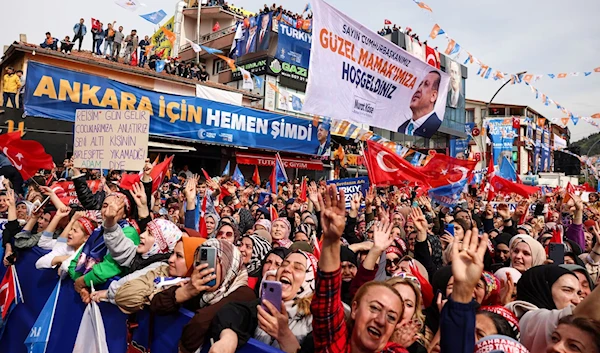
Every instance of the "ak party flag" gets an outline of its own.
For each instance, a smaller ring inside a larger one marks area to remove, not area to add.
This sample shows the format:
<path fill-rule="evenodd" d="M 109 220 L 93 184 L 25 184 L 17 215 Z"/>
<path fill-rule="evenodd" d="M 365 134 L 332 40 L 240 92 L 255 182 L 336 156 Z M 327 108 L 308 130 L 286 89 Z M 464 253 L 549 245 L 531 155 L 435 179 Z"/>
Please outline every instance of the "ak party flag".
<path fill-rule="evenodd" d="M 138 8 L 140 4 L 138 0 L 116 0 L 115 3 L 119 6 L 123 8 L 133 12 L 134 11 Z"/>
<path fill-rule="evenodd" d="M 25 341 L 28 353 L 45 353 L 49 339 L 55 314 L 58 299 L 60 291 L 61 282 L 58 281 L 52 293 L 51 293 L 38 317 L 30 331 L 30 332 Z"/>
<path fill-rule="evenodd" d="M 166 12 L 161 9 L 161 10 L 143 15 L 139 16 L 150 22 L 156 25 L 160 23 L 166 16 Z"/>
<path fill-rule="evenodd" d="M 228 176 L 230 173 L 230 161 L 228 161 L 227 164 L 222 173 L 222 176 Z"/>
<path fill-rule="evenodd" d="M 237 187 L 240 187 L 245 185 L 245 180 L 244 176 L 237 165 L 236 165 L 232 178 L 232 179 L 237 185 Z"/>

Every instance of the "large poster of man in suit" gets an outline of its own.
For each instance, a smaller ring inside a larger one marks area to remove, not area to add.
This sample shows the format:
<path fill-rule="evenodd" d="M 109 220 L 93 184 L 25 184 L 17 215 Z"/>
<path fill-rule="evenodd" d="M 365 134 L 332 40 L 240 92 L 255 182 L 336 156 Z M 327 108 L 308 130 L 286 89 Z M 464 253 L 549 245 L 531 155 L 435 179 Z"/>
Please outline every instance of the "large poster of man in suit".
<path fill-rule="evenodd" d="M 256 22 L 257 17 L 251 17 L 249 21 L 249 27 L 246 32 L 241 47 L 240 56 L 243 56 L 249 53 L 252 53 L 256 51 L 257 33 L 257 20 Z"/>
<path fill-rule="evenodd" d="M 256 52 L 264 51 L 268 50 L 271 35 L 272 17 L 273 12 L 268 12 L 270 13 L 264 14 L 260 17 L 258 32 L 258 37 L 256 43 Z"/>
<path fill-rule="evenodd" d="M 409 106 L 412 113 L 412 118 L 406 121 L 399 127 L 398 132 L 408 135 L 414 135 L 429 138 L 437 131 L 442 122 L 435 111 L 435 107 L 438 97 L 441 79 L 440 73 L 432 70 L 425 77 L 421 82 L 412 97 Z"/>
<path fill-rule="evenodd" d="M 448 94 L 447 98 L 448 106 L 452 108 L 457 108 L 459 109 L 464 106 L 464 94 L 462 91 L 462 77 L 461 68 L 459 64 L 455 61 L 450 61 L 449 69 L 450 77 L 450 81 Z"/>

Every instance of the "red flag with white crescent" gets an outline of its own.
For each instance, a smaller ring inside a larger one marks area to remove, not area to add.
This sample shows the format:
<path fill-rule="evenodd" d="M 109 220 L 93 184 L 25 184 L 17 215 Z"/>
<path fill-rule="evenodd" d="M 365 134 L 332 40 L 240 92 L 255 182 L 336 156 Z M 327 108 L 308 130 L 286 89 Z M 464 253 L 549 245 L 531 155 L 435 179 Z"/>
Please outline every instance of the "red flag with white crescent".
<path fill-rule="evenodd" d="M 428 177 L 417 168 L 404 159 L 399 156 L 393 151 L 382 145 L 368 139 L 367 144 L 368 148 L 365 154 L 365 158 L 367 161 L 369 178 L 372 184 L 379 186 L 393 185 L 404 186 L 404 182 L 414 182 L 428 185 Z"/>

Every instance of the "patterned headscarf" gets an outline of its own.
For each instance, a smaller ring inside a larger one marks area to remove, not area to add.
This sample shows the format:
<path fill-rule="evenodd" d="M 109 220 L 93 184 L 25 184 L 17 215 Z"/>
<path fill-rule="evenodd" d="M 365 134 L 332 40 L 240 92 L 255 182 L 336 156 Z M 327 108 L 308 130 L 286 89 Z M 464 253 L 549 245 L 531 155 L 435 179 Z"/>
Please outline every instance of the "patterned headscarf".
<path fill-rule="evenodd" d="M 271 233 L 271 223 L 269 220 L 265 219 L 260 219 L 256 221 L 253 228 L 256 230 L 256 226 L 260 225 L 264 227 L 267 232 Z"/>
<path fill-rule="evenodd" d="M 164 219 L 158 218 L 147 224 L 147 230 L 154 238 L 154 242 L 150 250 L 146 253 L 141 255 L 144 260 L 152 256 L 158 254 L 163 254 L 172 252 L 176 244 L 181 238 L 183 233 L 181 231 L 173 222 Z"/>
<path fill-rule="evenodd" d="M 490 272 L 484 271 L 482 275 L 482 279 L 484 280 L 485 284 L 485 295 L 483 300 L 482 305 L 486 306 L 487 305 L 497 305 L 501 304 L 500 299 L 500 282 L 498 278 Z"/>
<path fill-rule="evenodd" d="M 285 218 L 280 217 L 273 221 L 272 222 L 272 229 L 275 224 L 280 222 L 283 223 L 283 224 L 287 230 L 287 235 L 284 235 L 284 239 L 288 239 L 290 235 L 292 229 L 291 228 L 290 222 Z"/>
<path fill-rule="evenodd" d="M 200 261 L 200 249 L 203 247 L 211 247 L 217 249 L 217 258 L 221 267 L 221 273 L 222 281 L 218 288 L 213 292 L 205 292 L 200 299 L 200 307 L 202 308 L 217 303 L 240 287 L 248 285 L 248 273 L 242 261 L 240 251 L 232 244 L 224 240 L 209 239 L 196 249 L 195 258 L 196 263 Z"/>
<path fill-rule="evenodd" d="M 263 258 L 271 251 L 272 247 L 270 242 L 264 238 L 255 234 L 253 234 L 246 237 L 250 238 L 253 244 L 251 257 L 250 262 L 246 265 L 249 277 L 256 277 L 260 276 L 261 270 L 261 263 Z"/>

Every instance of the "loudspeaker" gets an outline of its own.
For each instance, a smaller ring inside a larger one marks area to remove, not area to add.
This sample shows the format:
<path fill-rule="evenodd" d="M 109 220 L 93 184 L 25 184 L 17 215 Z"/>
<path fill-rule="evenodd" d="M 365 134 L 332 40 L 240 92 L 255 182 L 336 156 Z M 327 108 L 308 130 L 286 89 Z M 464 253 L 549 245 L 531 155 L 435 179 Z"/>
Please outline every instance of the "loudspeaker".
<path fill-rule="evenodd" d="M 560 151 L 554 151 L 554 172 L 562 172 L 568 175 L 577 176 L 581 174 L 581 163 L 578 158 Z"/>

